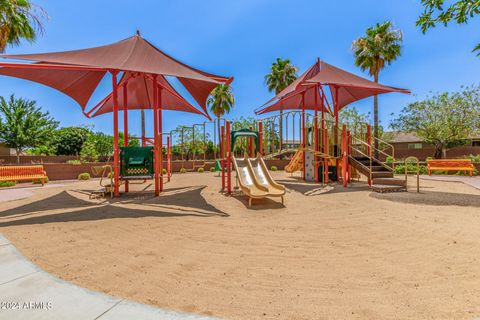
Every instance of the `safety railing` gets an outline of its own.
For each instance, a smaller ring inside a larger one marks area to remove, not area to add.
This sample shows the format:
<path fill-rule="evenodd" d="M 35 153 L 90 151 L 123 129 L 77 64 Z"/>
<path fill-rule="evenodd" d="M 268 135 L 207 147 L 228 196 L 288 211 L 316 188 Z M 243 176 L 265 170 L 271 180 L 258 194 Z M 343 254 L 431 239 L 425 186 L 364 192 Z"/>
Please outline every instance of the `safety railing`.
<path fill-rule="evenodd" d="M 372 153 L 372 149 L 371 145 L 364 141 L 354 136 L 351 136 L 351 141 L 349 145 L 348 146 L 350 149 L 350 153 L 354 158 L 359 155 L 365 157 L 369 159 L 369 167 L 368 165 L 369 173 L 369 181 L 372 181 L 372 162 L 373 164 L 372 158 L 373 160 Z"/>
<path fill-rule="evenodd" d="M 385 161 L 381 161 L 378 156 L 376 156 L 377 160 L 383 164 L 386 167 L 393 171 L 394 171 L 395 165 L 395 149 L 393 145 L 382 139 L 373 137 L 372 139 L 378 143 L 373 143 L 373 147 L 375 151 L 379 154 L 383 155 L 385 157 Z M 379 145 L 379 148 L 376 148 L 375 145 Z"/>
<path fill-rule="evenodd" d="M 417 193 L 421 192 L 420 191 L 420 180 L 419 175 L 420 177 L 420 164 L 419 159 L 413 156 L 409 156 L 411 157 L 407 157 L 404 161 L 405 179 L 405 187 L 408 191 L 408 174 L 415 174 L 417 179 L 416 178 L 417 186 Z M 410 170 L 409 169 L 409 165 L 413 165 L 414 169 Z"/>

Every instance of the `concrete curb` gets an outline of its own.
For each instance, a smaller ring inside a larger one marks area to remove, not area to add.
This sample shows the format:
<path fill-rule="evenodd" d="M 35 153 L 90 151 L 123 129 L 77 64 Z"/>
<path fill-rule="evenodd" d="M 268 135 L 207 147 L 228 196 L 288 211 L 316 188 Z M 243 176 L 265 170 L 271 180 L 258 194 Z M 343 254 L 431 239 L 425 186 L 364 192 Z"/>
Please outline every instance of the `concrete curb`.
<path fill-rule="evenodd" d="M 92 291 L 72 284 L 55 277 L 44 271 L 27 259 L 4 237 L 0 234 L 0 320 L 8 319 L 49 320 L 59 319 L 86 320 L 113 320 L 134 319 L 151 320 L 155 319 L 170 320 L 210 320 L 214 318 L 182 313 L 155 308 L 147 305 L 113 297 L 102 293 Z"/>

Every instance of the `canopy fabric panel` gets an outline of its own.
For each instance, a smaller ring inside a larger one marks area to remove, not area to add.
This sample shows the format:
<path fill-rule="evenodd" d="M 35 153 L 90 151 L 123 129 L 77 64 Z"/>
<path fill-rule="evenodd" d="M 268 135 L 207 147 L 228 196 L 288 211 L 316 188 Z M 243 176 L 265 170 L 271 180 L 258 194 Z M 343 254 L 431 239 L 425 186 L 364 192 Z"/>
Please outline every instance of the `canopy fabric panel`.
<path fill-rule="evenodd" d="M 125 106 L 123 95 L 124 85 L 126 85 L 127 99 L 127 110 L 149 109 L 153 109 L 153 81 L 150 77 L 146 77 L 142 74 L 135 74 L 130 72 L 126 72 L 121 79 L 117 90 L 118 94 L 118 102 L 119 110 L 124 110 Z M 164 110 L 171 110 L 187 112 L 205 115 L 205 114 L 186 101 L 163 76 L 158 76 L 156 81 L 162 86 L 160 103 L 159 107 Z M 109 94 L 100 104 L 92 116 L 95 117 L 113 111 L 113 95 Z"/>
<path fill-rule="evenodd" d="M 298 90 L 294 91 L 273 103 L 255 113 L 260 114 L 267 113 L 273 111 L 283 110 L 302 109 L 302 100 L 304 103 L 303 109 L 307 110 L 315 110 L 316 107 L 318 111 L 331 112 L 325 106 L 322 100 L 320 95 L 314 86 L 303 86 Z"/>
<path fill-rule="evenodd" d="M 75 70 L 70 70 L 34 68 L 2 67 L 0 70 L 0 75 L 2 75 L 19 78 L 39 83 L 55 89 L 69 96 L 79 104 L 82 108 L 84 110 L 91 96 L 102 79 L 105 75 L 107 71 Z M 41 63 L 33 64 L 33 67 L 36 65 L 41 65 Z"/>
<path fill-rule="evenodd" d="M 166 54 L 137 34 L 129 38 L 112 44 L 85 49 L 50 53 L 0 55 L 0 57 L 5 58 L 25 60 L 56 64 L 102 68 L 106 70 L 128 71 L 149 74 L 153 74 L 171 76 L 177 77 L 187 83 L 186 88 L 192 96 L 206 112 L 206 99 L 213 89 L 219 84 L 231 81 L 229 78 L 204 72 L 191 67 L 177 60 Z M 50 78 L 47 82 L 54 82 Z"/>
<path fill-rule="evenodd" d="M 336 113 L 347 105 L 351 103 L 374 95 L 391 92 L 410 93 L 409 90 L 382 85 L 358 76 L 319 60 L 308 69 L 294 82 L 262 106 L 256 113 L 261 114 L 272 111 L 294 109 L 302 109 L 301 99 L 302 93 L 305 94 L 305 109 L 314 109 L 315 103 L 315 94 L 319 86 L 328 87 L 332 95 L 332 99 L 333 105 L 337 108 Z"/>

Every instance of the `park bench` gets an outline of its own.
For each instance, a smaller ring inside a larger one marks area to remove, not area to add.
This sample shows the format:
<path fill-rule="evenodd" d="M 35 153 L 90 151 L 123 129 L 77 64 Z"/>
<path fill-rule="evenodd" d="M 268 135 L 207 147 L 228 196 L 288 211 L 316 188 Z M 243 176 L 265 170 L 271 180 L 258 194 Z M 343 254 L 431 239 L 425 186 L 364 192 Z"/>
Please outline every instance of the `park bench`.
<path fill-rule="evenodd" d="M 37 180 L 37 179 L 41 180 L 43 187 L 45 182 L 46 173 L 42 165 L 30 165 L 28 166 L 0 166 L 0 181 L 8 181 L 31 180 Z"/>
<path fill-rule="evenodd" d="M 472 176 L 474 169 L 471 159 L 441 159 L 437 160 L 427 160 L 427 167 L 428 175 L 430 176 L 432 170 L 461 171 L 469 171 L 471 176 Z"/>

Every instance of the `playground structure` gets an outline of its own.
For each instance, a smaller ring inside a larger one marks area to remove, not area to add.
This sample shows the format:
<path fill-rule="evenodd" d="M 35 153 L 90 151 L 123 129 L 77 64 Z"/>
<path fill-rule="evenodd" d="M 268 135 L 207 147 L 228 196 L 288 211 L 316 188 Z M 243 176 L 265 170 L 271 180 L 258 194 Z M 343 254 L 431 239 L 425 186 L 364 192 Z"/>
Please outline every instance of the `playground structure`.
<path fill-rule="evenodd" d="M 345 124 L 340 123 L 339 114 L 341 109 L 352 102 L 374 95 L 391 92 L 409 93 L 408 90 L 385 86 L 357 76 L 317 59 L 317 61 L 295 81 L 256 111 L 257 116 L 268 112 L 284 110 L 283 113 L 256 121 L 258 130 L 267 135 L 263 149 L 267 158 L 272 158 L 294 153 L 292 160 L 286 168 L 288 172 L 301 171 L 303 180 L 326 183 L 332 180 L 342 181 L 344 187 L 351 181 L 352 173 L 359 172 L 366 176 L 372 189 L 380 192 L 405 190 L 405 181 L 394 178 L 394 166 L 387 163 L 387 159 L 394 159 L 394 150 L 392 145 L 372 135 L 371 125 L 360 125 L 356 128 L 350 128 Z M 277 133 L 275 128 L 279 126 L 283 128 Z M 296 136 L 300 139 L 297 144 Z"/>
<path fill-rule="evenodd" d="M 209 118 L 206 108 L 207 97 L 218 84 L 229 84 L 233 79 L 203 72 L 188 66 L 167 55 L 140 36 L 138 32 L 134 36 L 112 44 L 80 50 L 35 54 L 2 55 L 3 58 L 32 61 L 35 63 L 0 63 L 0 74 L 24 79 L 40 83 L 58 90 L 74 99 L 81 107 L 84 114 L 88 117 L 93 117 L 107 113 L 113 113 L 113 134 L 114 138 L 113 165 L 113 196 L 120 196 L 120 185 L 124 184 L 125 192 L 129 192 L 129 182 L 135 180 L 154 179 L 155 195 L 158 196 L 163 189 L 164 180 L 163 173 L 163 110 L 174 110 L 195 113 Z M 128 146 L 129 137 L 128 128 L 128 112 L 133 109 L 152 109 L 153 125 L 153 138 L 142 137 L 142 146 L 138 148 Z M 111 74 L 113 91 L 87 112 L 85 109 L 92 95 L 106 74 Z M 181 96 L 167 80 L 166 76 L 176 77 L 183 86 L 200 106 L 202 110 L 197 109 Z M 124 135 L 123 148 L 120 150 L 119 133 L 119 111 L 123 111 L 123 127 Z M 167 169 L 169 161 L 169 142 L 167 137 Z M 146 66 L 145 61 L 150 61 Z M 170 179 L 169 173 L 166 180 Z"/>

